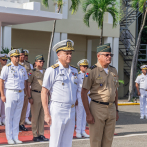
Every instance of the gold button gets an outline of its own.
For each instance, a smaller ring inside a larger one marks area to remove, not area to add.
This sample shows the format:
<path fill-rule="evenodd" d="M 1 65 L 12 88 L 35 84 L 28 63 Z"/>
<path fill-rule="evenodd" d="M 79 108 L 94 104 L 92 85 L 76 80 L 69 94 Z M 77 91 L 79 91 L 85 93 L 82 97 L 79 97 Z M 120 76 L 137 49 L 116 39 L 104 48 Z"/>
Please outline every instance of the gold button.
<path fill-rule="evenodd" d="M 61 84 L 64 86 L 64 83 Z"/>

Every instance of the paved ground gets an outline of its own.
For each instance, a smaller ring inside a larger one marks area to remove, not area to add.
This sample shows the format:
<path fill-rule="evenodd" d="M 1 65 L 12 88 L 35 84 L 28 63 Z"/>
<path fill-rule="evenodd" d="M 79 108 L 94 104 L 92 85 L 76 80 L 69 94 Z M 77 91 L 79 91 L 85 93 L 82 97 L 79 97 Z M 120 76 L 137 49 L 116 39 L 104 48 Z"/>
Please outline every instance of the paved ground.
<path fill-rule="evenodd" d="M 147 119 L 142 120 L 138 119 L 140 118 L 139 111 L 139 106 L 137 105 L 133 106 L 119 106 L 119 110 L 120 110 L 119 114 L 120 118 L 116 125 L 116 129 L 115 132 L 118 135 L 114 136 L 114 139 L 112 147 L 147 147 Z M 74 139 L 73 142 L 73 146 L 71 147 L 90 147 L 88 139 Z M 48 143 L 29 143 L 18 146 L 20 147 L 48 147 Z M 7 146 L 6 144 L 5 147 Z M 15 146 L 17 147 L 16 144 Z"/>

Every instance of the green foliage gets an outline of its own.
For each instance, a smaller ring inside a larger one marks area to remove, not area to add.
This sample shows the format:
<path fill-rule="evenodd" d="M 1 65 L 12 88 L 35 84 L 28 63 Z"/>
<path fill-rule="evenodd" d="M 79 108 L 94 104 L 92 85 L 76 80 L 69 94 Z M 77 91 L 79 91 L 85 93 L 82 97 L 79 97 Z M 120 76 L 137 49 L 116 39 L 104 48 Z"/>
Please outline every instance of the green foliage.
<path fill-rule="evenodd" d="M 143 7 L 146 1 L 147 0 L 132 0 L 132 5 L 136 10 L 137 8 L 137 4 L 139 8 L 139 10 L 142 14 L 143 12 Z"/>
<path fill-rule="evenodd" d="M 0 53 L 3 54 L 8 54 L 10 50 L 7 48 L 3 48 L 2 46 L 2 51 Z M 11 61 L 9 57 L 8 56 L 8 60 Z"/>
<path fill-rule="evenodd" d="M 124 84 L 124 80 L 119 80 L 119 85 L 122 84 Z"/>
<path fill-rule="evenodd" d="M 112 15 L 113 19 L 113 27 L 116 27 L 119 21 L 120 15 L 119 7 L 120 9 L 119 4 L 117 1 L 118 0 L 83 0 L 82 3 L 83 10 L 85 13 L 84 18 L 83 20 L 87 27 L 88 26 L 89 28 L 89 20 L 91 16 L 94 22 L 95 21 L 96 21 L 98 25 L 98 27 L 102 28 L 103 24 L 104 15 L 107 11 L 108 12 Z"/>
<path fill-rule="evenodd" d="M 72 14 L 76 12 L 77 12 L 79 4 L 80 4 L 80 0 L 71 0 L 72 4 L 71 5 L 70 10 Z M 63 4 L 63 0 L 53 0 L 56 5 L 57 3 L 58 8 L 63 6 L 64 2 Z M 42 0 L 42 4 L 47 8 L 49 7 L 48 2 L 48 0 Z"/>

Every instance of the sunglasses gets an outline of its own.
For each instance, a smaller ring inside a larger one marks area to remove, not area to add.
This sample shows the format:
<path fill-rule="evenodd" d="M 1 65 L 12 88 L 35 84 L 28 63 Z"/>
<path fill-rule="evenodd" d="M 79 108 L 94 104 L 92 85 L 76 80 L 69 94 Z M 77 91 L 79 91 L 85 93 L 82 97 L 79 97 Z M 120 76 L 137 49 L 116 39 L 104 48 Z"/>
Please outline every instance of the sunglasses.
<path fill-rule="evenodd" d="M 99 55 L 104 55 L 106 57 L 111 56 L 112 58 L 114 54 L 101 54 Z"/>
<path fill-rule="evenodd" d="M 87 65 L 83 65 L 84 68 L 88 67 L 87 68 L 89 67 Z"/>
<path fill-rule="evenodd" d="M 2 59 L 3 61 L 7 61 L 7 59 Z"/>
<path fill-rule="evenodd" d="M 15 58 L 19 58 L 19 56 L 14 56 Z"/>

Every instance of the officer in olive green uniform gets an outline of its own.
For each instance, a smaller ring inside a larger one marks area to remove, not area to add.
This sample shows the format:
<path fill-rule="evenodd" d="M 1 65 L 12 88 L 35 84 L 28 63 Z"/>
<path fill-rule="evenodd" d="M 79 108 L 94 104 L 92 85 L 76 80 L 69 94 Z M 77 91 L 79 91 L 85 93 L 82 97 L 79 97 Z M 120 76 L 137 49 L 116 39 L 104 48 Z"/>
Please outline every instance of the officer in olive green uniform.
<path fill-rule="evenodd" d="M 90 135 L 90 141 L 91 147 L 111 147 L 115 128 L 116 120 L 118 120 L 118 100 L 117 89 L 119 84 L 118 81 L 118 77 L 117 72 L 115 68 L 109 65 L 111 63 L 111 59 L 113 56 L 113 54 L 111 54 L 111 49 L 110 44 L 104 44 L 106 45 L 98 46 L 97 49 L 97 53 L 98 63 L 97 63 L 89 69 L 87 69 L 83 83 L 81 97 L 82 95 L 83 104 L 86 112 L 87 118 L 87 122 L 89 123 Z M 91 102 L 89 107 L 87 94 L 90 89 L 90 95 L 89 95 L 92 100 L 91 101 Z"/>
<path fill-rule="evenodd" d="M 20 130 L 24 131 L 28 131 L 28 129 L 24 126 L 25 122 L 26 114 L 28 103 L 28 97 L 29 96 L 25 95 L 23 107 L 21 115 L 20 124 L 19 129 L 20 127 Z M 30 72 L 31 68 L 30 63 L 26 62 L 25 59 L 25 52 L 21 47 L 20 49 L 21 53 L 20 51 L 19 64 L 20 64 L 25 67 L 25 68 L 28 74 Z"/>
<path fill-rule="evenodd" d="M 46 141 L 50 140 L 46 138 L 44 136 L 44 112 L 41 100 L 41 92 L 43 79 L 45 71 L 45 69 L 43 69 L 44 61 L 43 55 L 37 55 L 35 59 L 36 68 L 30 71 L 28 79 L 28 91 L 29 101 L 31 104 L 31 108 L 32 120 L 31 118 L 32 124 L 32 126 L 33 138 L 34 136 L 33 141 L 39 142 L 37 141 Z M 31 85 L 31 89 L 30 91 L 30 87 Z"/>

